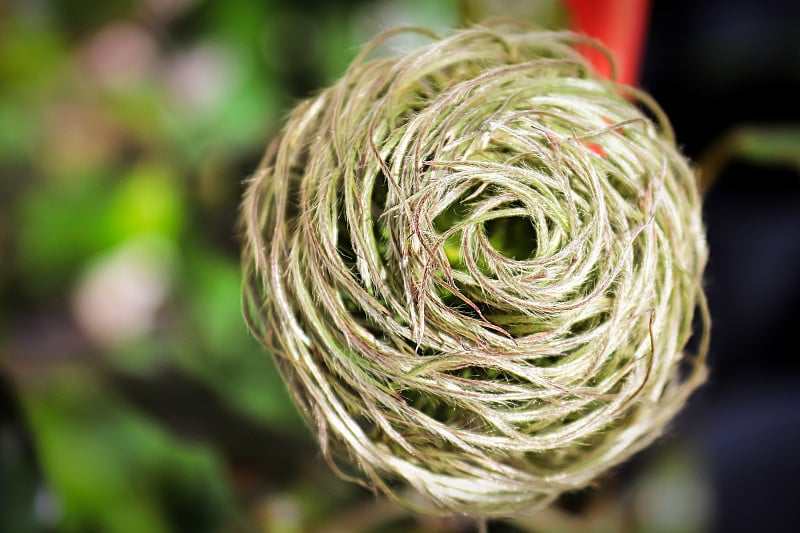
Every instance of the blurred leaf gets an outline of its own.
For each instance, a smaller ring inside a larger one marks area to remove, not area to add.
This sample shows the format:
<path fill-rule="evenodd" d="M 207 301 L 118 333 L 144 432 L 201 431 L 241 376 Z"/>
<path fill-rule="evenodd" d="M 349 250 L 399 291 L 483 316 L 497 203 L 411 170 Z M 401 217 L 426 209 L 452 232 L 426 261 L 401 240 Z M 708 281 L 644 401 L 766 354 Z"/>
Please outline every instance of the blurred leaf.
<path fill-rule="evenodd" d="M 25 273 L 24 281 L 34 292 L 44 294 L 64 286 L 89 255 L 99 251 L 110 244 L 102 222 L 107 216 L 107 206 L 111 199 L 111 192 L 95 179 L 89 179 L 74 183 L 57 183 L 31 190 L 19 201 L 12 224 L 17 228 L 17 260 L 21 271 Z"/>
<path fill-rule="evenodd" d="M 46 384 L 40 383 L 23 392 L 23 401 L 36 438 L 44 470 L 57 496 L 61 531 L 100 531 L 112 533 L 124 533 L 185 531 L 190 532 L 215 531 L 229 508 L 230 502 L 220 465 L 210 452 L 174 440 L 150 423 L 133 414 L 111 398 L 107 391 L 85 373 L 68 372 L 50 377 Z"/>
<path fill-rule="evenodd" d="M 358 53 L 358 38 L 352 30 L 350 22 L 343 13 L 334 11 L 320 21 L 324 26 L 319 37 L 322 42 L 319 46 L 321 53 L 318 69 L 322 75 L 323 83 L 327 85 L 334 82 L 343 75 L 350 63 Z"/>
<path fill-rule="evenodd" d="M 0 27 L 0 77 L 4 82 L 2 86 L 3 92 L 11 90 L 19 96 L 38 92 L 43 89 L 52 88 L 60 83 L 65 73 L 62 67 L 66 61 L 68 49 L 59 29 L 39 20 L 10 19 Z"/>
<path fill-rule="evenodd" d="M 462 22 L 471 23 L 479 22 L 486 18 L 493 17 L 506 17 L 536 24 L 544 28 L 553 29 L 558 29 L 567 27 L 568 12 L 563 0 L 460 0 Z"/>
<path fill-rule="evenodd" d="M 276 7 L 271 0 L 246 0 L 238 2 L 216 2 L 208 4 L 208 20 L 210 28 L 214 33 L 225 37 L 227 41 L 234 43 L 240 43 L 243 48 L 252 50 L 250 44 L 259 42 L 263 36 L 264 22 L 276 11 Z"/>
<path fill-rule="evenodd" d="M 31 109 L 25 106 L 20 106 L 18 102 L 4 99 L 0 97 L 0 165 L 12 162 L 18 164 L 27 162 L 35 155 L 36 140 L 41 133 L 41 126 L 39 121 L 31 119 Z"/>
<path fill-rule="evenodd" d="M 190 106 L 183 106 L 180 101 L 165 110 L 169 118 L 170 132 L 193 163 L 201 160 L 211 149 L 238 152 L 260 151 L 279 116 L 287 98 L 267 60 L 270 51 L 267 46 L 270 21 L 275 18 L 275 8 L 270 1 L 246 1 L 242 2 L 214 2 L 203 5 L 200 11 L 208 30 L 203 39 L 195 43 L 195 48 L 216 50 L 224 64 L 214 66 L 213 54 L 205 55 L 205 72 L 194 71 L 198 77 L 209 76 L 209 71 L 218 78 L 224 75 L 226 79 L 206 79 L 202 84 L 219 86 L 213 89 L 221 91 L 222 97 L 209 108 L 199 110 Z M 188 84 L 198 83 L 189 79 Z"/>
<path fill-rule="evenodd" d="M 98 106 L 104 110 L 126 128 L 128 134 L 142 147 L 156 153 L 161 153 L 164 149 L 168 152 L 171 158 L 181 154 L 169 153 L 175 151 L 175 146 L 170 145 L 170 119 L 167 115 L 163 101 L 164 97 L 159 87 L 149 85 L 145 85 L 127 92 L 119 92 L 113 95 L 104 95 Z"/>
<path fill-rule="evenodd" d="M 50 27 L 43 23 L 24 22 L 16 19 L 9 19 L 0 24 L 0 109 L 0 168 L 7 162 L 23 163 L 33 157 L 37 139 L 42 130 L 42 103 L 52 96 L 62 82 L 68 57 L 67 48 L 58 28 Z"/>
<path fill-rule="evenodd" d="M 277 110 L 275 104 L 277 97 L 277 91 L 268 78 L 259 76 L 252 72 L 243 78 L 241 85 L 224 106 L 220 108 L 216 121 L 218 145 L 223 148 L 227 147 L 250 148 L 261 145 L 266 143 L 266 134 L 277 116 Z"/>
<path fill-rule="evenodd" d="M 785 164 L 793 166 L 800 170 L 800 126 L 793 128 L 752 129 L 748 128 L 738 130 L 731 140 L 732 145 L 731 150 L 734 155 L 760 164 Z"/>
<path fill-rule="evenodd" d="M 713 184 L 726 165 L 738 159 L 761 165 L 784 165 L 793 167 L 800 172 L 800 126 L 792 127 L 741 127 L 733 130 L 711 145 L 700 158 L 701 189 L 706 190 Z"/>
<path fill-rule="evenodd" d="M 125 180 L 120 183 L 112 201 L 110 208 L 107 231 L 113 240 L 124 240 L 134 236 L 152 234 L 158 235 L 171 239 L 176 239 L 184 222 L 185 215 L 182 195 L 178 188 L 177 179 L 172 169 L 163 165 L 150 163 L 136 167 Z"/>
<path fill-rule="evenodd" d="M 227 401 L 257 419 L 296 430 L 303 427 L 299 416 L 269 353 L 252 338 L 243 320 L 241 308 L 241 290 L 242 282 L 239 264 L 235 260 L 211 254 L 201 249 L 187 252 L 183 293 L 192 321 L 192 330 L 200 349 L 200 353 L 178 353 L 180 364 L 192 374 L 213 386 Z"/>
<path fill-rule="evenodd" d="M 172 240 L 176 239 L 184 222 L 185 212 L 184 200 L 170 168 L 156 164 L 146 164 L 134 168 L 121 180 L 113 182 L 97 177 L 89 177 L 68 182 L 54 182 L 28 192 L 19 202 L 14 217 L 18 235 L 18 262 L 33 290 L 39 293 L 62 289 L 93 256 L 133 237 L 145 235 L 156 235 Z"/>
<path fill-rule="evenodd" d="M 204 346 L 213 352 L 220 353 L 239 350 L 252 347 L 249 336 L 242 321 L 240 301 L 241 281 L 238 264 L 233 261 L 199 252 L 193 256 L 194 263 L 190 270 L 192 290 L 189 303 L 192 314 L 197 326 L 198 333 L 203 336 Z"/>

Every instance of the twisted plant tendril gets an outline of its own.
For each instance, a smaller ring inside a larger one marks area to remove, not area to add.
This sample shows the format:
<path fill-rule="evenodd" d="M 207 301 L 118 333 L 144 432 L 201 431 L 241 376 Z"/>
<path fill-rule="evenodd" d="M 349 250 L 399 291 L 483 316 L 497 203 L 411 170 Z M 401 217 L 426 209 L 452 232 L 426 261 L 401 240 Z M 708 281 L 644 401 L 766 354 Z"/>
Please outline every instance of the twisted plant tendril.
<path fill-rule="evenodd" d="M 666 118 L 645 94 L 598 78 L 571 46 L 582 38 L 570 33 L 537 32 L 508 24 L 461 31 L 404 55 L 367 61 L 369 52 L 393 34 L 385 34 L 372 43 L 336 84 L 297 106 L 250 183 L 243 205 L 246 316 L 252 329 L 273 352 L 294 399 L 319 438 L 324 455 L 341 475 L 363 482 L 416 509 L 495 517 L 545 505 L 564 491 L 579 488 L 653 441 L 704 378 L 705 332 L 697 358 L 684 355 L 697 305 L 708 323 L 700 281 L 707 254 L 693 171 L 676 149 Z"/>

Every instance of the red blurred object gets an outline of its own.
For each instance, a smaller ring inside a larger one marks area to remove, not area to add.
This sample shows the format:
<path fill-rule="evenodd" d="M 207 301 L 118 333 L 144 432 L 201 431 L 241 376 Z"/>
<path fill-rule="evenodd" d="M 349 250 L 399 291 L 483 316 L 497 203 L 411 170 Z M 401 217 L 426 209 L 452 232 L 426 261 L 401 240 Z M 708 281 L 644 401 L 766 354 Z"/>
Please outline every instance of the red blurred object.
<path fill-rule="evenodd" d="M 572 29 L 601 41 L 610 51 L 615 61 L 617 69 L 617 80 L 628 85 L 637 85 L 639 74 L 642 50 L 646 33 L 650 6 L 650 0 L 564 0 L 570 11 L 572 22 Z M 592 63 L 601 75 L 610 76 L 611 70 L 605 57 L 596 50 L 588 46 L 581 46 L 580 50 Z"/>

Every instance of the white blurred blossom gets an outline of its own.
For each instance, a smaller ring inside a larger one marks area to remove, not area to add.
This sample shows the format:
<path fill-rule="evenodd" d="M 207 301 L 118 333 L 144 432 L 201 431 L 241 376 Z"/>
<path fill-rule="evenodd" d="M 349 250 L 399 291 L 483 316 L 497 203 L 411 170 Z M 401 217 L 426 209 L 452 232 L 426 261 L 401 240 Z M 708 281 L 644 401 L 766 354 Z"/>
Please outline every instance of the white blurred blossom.
<path fill-rule="evenodd" d="M 71 302 L 74 315 L 79 325 L 89 338 L 103 346 L 113 346 L 142 337 L 154 329 L 158 313 L 165 301 L 172 284 L 170 262 L 170 244 L 155 238 L 140 238 L 129 241 L 93 263 L 84 274 L 77 284 Z"/>

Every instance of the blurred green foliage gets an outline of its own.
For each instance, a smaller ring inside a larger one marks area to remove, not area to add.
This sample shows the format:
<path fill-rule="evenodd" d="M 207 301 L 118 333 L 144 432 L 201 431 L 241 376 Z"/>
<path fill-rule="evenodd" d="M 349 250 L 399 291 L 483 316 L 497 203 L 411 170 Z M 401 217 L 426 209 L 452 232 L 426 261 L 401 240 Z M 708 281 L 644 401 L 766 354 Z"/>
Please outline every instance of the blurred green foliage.
<path fill-rule="evenodd" d="M 69 372 L 40 390 L 28 391 L 26 406 L 42 463 L 54 495 L 49 509 L 41 511 L 66 531 L 141 532 L 168 532 L 178 528 L 185 531 L 217 531 L 232 505 L 232 497 L 218 458 L 211 449 L 181 442 L 114 399 L 112 394 L 84 373 Z"/>
<path fill-rule="evenodd" d="M 699 163 L 701 171 L 701 184 L 705 190 L 710 188 L 723 171 L 727 165 L 740 161 L 762 166 L 783 166 L 800 170 L 800 126 L 738 126 L 717 140 L 705 150 Z"/>
<path fill-rule="evenodd" d="M 0 444 L 7 432 L 14 446 L 0 446 L 0 509 L 16 509 L 0 513 L 0 531 L 134 532 L 303 531 L 364 495 L 358 488 L 342 488 L 319 458 L 269 355 L 248 333 L 241 314 L 236 214 L 244 182 L 293 102 L 338 77 L 362 43 L 383 26 L 408 23 L 448 27 L 457 21 L 457 2 L 295 2 L 279 1 L 115 0 L 99 3 L 61 1 L 0 4 L 0 299 L 0 378 L 11 387 L 19 405 L 0 421 Z M 300 479 L 291 464 L 309 471 Z"/>

